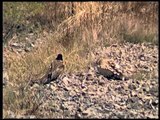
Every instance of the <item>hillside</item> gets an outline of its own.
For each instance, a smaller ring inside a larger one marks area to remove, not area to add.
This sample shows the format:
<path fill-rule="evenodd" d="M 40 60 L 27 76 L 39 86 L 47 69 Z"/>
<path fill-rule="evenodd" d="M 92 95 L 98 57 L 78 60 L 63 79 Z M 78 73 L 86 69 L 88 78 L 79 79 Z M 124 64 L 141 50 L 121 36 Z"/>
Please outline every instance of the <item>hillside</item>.
<path fill-rule="evenodd" d="M 158 35 L 158 2 L 31 2 L 3 2 L 3 80 L 5 84 L 3 87 L 3 118 L 50 118 L 136 118 L 158 118 Z M 38 78 L 44 74 L 52 61 L 58 53 L 62 53 L 64 57 L 65 70 L 58 82 L 52 82 L 51 84 L 43 86 L 39 85 L 35 85 L 29 88 L 28 83 L 30 79 Z M 125 75 L 130 79 L 126 81 L 109 80 L 103 76 L 96 73 L 94 67 L 99 59 L 109 59 L 120 66 L 119 70 Z"/>

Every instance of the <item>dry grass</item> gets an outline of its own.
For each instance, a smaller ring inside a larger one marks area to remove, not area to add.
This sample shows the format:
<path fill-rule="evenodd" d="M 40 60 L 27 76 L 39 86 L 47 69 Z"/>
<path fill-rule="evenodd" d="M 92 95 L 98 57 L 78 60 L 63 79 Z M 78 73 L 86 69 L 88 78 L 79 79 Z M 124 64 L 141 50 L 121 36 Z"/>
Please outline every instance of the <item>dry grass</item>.
<path fill-rule="evenodd" d="M 62 53 L 64 56 L 65 68 L 65 72 L 73 72 L 83 70 L 90 64 L 93 59 L 91 53 L 96 47 L 101 46 L 105 46 L 109 45 L 113 43 L 118 43 L 126 41 L 135 43 L 140 42 L 151 42 L 157 44 L 158 38 L 158 30 L 157 26 L 158 22 L 158 11 L 151 8 L 157 8 L 158 3 L 151 4 L 147 3 L 136 3 L 127 2 L 129 3 L 115 2 L 76 2 L 72 3 L 70 2 L 52 3 L 44 3 L 45 7 L 41 7 L 43 12 L 39 13 L 36 11 L 34 15 L 29 15 L 30 21 L 33 25 L 38 19 L 39 24 L 43 30 L 39 32 L 46 31 L 52 31 L 52 33 L 47 33 L 46 37 L 43 37 L 43 33 L 39 33 L 43 44 L 39 44 L 37 48 L 30 52 L 23 55 L 7 50 L 4 51 L 4 57 L 6 60 L 6 67 L 9 77 L 9 84 L 7 88 L 3 91 L 3 102 L 3 114 L 6 118 L 8 115 L 7 111 L 9 110 L 13 111 L 16 115 L 25 113 L 28 110 L 32 110 L 35 103 L 39 103 L 39 100 L 35 98 L 35 100 L 31 99 L 32 94 L 26 92 L 20 89 L 25 87 L 29 79 L 39 77 L 45 72 L 48 66 L 58 53 Z M 56 8 L 54 7 L 60 8 L 56 11 L 51 7 Z M 140 15 L 140 11 L 144 11 Z"/>

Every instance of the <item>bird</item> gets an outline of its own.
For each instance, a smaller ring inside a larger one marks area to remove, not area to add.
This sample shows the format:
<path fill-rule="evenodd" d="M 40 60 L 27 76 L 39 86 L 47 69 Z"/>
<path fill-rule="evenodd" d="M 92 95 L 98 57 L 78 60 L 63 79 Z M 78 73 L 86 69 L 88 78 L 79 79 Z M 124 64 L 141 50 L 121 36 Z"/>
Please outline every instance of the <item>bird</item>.
<path fill-rule="evenodd" d="M 123 75 L 122 72 L 121 72 L 117 69 L 121 67 L 120 66 L 112 61 L 111 61 L 107 59 L 101 59 L 97 61 L 95 69 L 97 74 L 99 74 L 110 80 L 110 79 L 117 80 L 128 80 L 129 78 Z"/>
<path fill-rule="evenodd" d="M 97 66 L 97 73 L 104 76 L 106 78 L 110 80 L 110 79 L 119 80 L 124 80 L 122 79 L 127 80 L 127 78 L 123 76 L 123 74 L 121 72 L 115 73 L 112 71 L 108 69 L 102 68 Z"/>
<path fill-rule="evenodd" d="M 50 83 L 52 81 L 56 80 L 64 70 L 64 66 L 65 67 L 63 63 L 63 58 L 62 54 L 58 54 L 55 60 L 53 60 L 48 69 L 45 75 L 41 78 L 37 80 L 31 80 L 30 84 L 31 86 L 35 83 L 39 84 L 43 84 L 44 85 Z"/>

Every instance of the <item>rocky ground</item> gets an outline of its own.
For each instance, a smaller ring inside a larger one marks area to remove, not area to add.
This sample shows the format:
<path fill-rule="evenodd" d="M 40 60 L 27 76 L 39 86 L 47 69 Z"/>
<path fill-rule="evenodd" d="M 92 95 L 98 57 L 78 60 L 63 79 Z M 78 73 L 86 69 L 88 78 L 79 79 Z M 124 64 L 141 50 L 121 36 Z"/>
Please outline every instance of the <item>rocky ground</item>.
<path fill-rule="evenodd" d="M 159 105 L 158 94 L 158 47 L 150 44 L 135 44 L 128 43 L 121 45 L 116 44 L 106 48 L 101 48 L 97 49 L 93 52 L 93 56 L 95 60 L 93 65 L 97 64 L 100 59 L 104 61 L 106 60 L 112 61 L 119 66 L 119 71 L 121 71 L 124 75 L 129 77 L 129 80 L 109 80 L 101 75 L 97 74 L 94 68 L 94 66 L 90 66 L 87 70 L 83 72 L 69 73 L 65 73 L 56 81 L 44 86 L 36 84 L 28 89 L 29 90 L 25 92 L 31 93 L 33 97 L 33 101 L 37 101 L 37 104 L 33 107 L 34 109 L 28 112 L 23 115 L 19 116 L 25 118 L 29 116 L 29 118 L 108 118 L 158 118 L 158 103 Z M 106 67 L 105 62 L 104 62 L 102 67 Z M 11 115 L 11 117 L 17 117 L 17 116 Z"/>

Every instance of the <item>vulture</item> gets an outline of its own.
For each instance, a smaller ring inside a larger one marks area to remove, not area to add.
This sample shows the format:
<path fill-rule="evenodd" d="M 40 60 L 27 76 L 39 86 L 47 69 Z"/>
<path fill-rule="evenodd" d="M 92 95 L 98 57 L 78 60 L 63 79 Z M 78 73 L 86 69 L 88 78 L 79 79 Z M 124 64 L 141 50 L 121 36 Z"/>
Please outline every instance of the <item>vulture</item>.
<path fill-rule="evenodd" d="M 43 85 L 50 83 L 52 81 L 56 80 L 59 76 L 64 70 L 63 58 L 62 54 L 58 54 L 55 60 L 53 60 L 45 75 L 41 78 L 36 80 L 31 80 L 30 83 L 31 87 L 34 83 L 40 84 L 44 84 Z"/>

